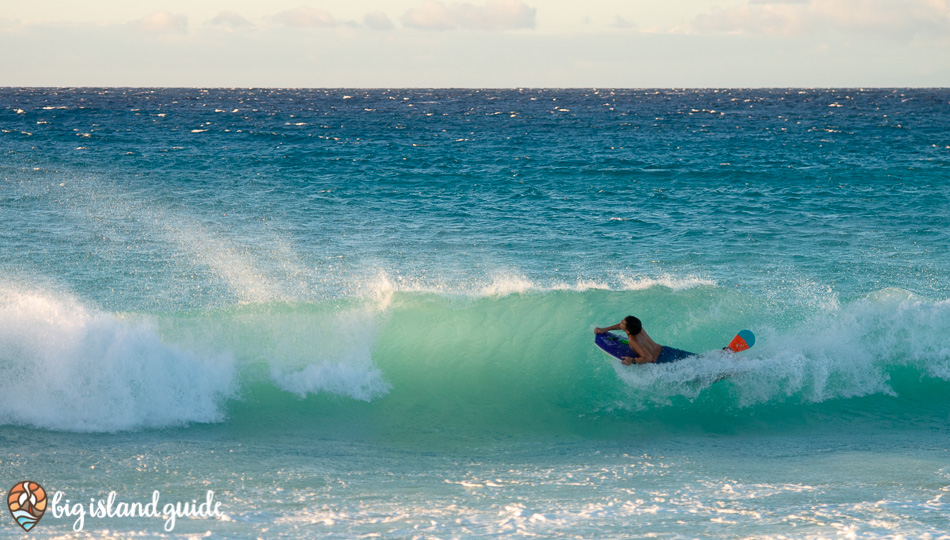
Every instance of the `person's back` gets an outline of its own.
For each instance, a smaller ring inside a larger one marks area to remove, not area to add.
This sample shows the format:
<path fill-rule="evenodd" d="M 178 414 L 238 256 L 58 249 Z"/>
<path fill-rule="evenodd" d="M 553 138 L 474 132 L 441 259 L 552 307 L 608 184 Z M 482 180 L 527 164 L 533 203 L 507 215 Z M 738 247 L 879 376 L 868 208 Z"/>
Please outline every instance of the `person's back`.
<path fill-rule="evenodd" d="M 638 354 L 637 363 L 654 362 L 660 357 L 663 347 L 655 342 L 647 333 L 646 331 L 641 328 L 640 332 L 630 337 L 631 341 L 635 341 L 640 347 L 641 351 L 634 347 L 633 348 Z M 649 360 L 639 361 L 641 358 L 650 358 Z"/>

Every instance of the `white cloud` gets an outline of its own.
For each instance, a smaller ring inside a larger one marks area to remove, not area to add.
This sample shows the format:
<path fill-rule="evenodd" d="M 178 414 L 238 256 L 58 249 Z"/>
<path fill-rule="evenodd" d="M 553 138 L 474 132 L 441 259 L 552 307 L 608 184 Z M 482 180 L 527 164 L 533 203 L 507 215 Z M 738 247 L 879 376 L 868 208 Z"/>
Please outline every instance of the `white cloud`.
<path fill-rule="evenodd" d="M 401 20 L 405 26 L 416 29 L 429 30 L 450 30 L 458 28 L 476 30 L 495 31 L 517 29 L 529 29 L 535 27 L 536 8 L 529 7 L 520 0 L 487 0 L 484 5 L 475 5 L 468 3 L 452 3 L 447 5 L 439 0 L 426 0 L 421 7 L 407 11 Z"/>
<path fill-rule="evenodd" d="M 292 27 L 303 28 L 323 28 L 334 27 L 338 24 L 332 15 L 323 10 L 315 9 L 308 7 L 303 6 L 284 11 L 273 16 L 273 20 L 281 24 Z"/>
<path fill-rule="evenodd" d="M 213 26 L 219 26 L 231 31 L 254 28 L 255 25 L 237 13 L 229 11 L 222 11 L 207 23 Z"/>
<path fill-rule="evenodd" d="M 187 17 L 179 14 L 175 14 L 165 11 L 158 11 L 133 22 L 133 25 L 145 31 L 157 33 L 185 33 L 187 30 Z"/>
<path fill-rule="evenodd" d="M 402 21 L 405 26 L 412 28 L 430 30 L 451 30 L 458 26 L 454 16 L 446 5 L 440 1 L 436 0 L 426 0 L 420 8 L 412 9 L 406 12 L 403 17 Z"/>
<path fill-rule="evenodd" d="M 385 31 L 393 29 L 394 25 L 387 15 L 383 12 L 377 11 L 365 15 L 364 20 L 365 26 L 378 31 Z"/>
<path fill-rule="evenodd" d="M 821 33 L 860 33 L 893 38 L 906 38 L 924 35 L 947 36 L 950 32 L 950 0 L 751 0 L 748 4 L 699 15 L 694 21 L 694 28 L 701 32 L 720 32 L 736 34 L 765 34 L 791 36 Z"/>
<path fill-rule="evenodd" d="M 461 26 L 465 28 L 473 28 L 483 30 L 498 30 L 532 28 L 535 26 L 535 19 L 536 9 L 528 6 L 519 0 L 488 0 L 484 6 L 477 6 L 466 3 L 454 5 L 452 10 L 456 10 L 456 16 Z"/>

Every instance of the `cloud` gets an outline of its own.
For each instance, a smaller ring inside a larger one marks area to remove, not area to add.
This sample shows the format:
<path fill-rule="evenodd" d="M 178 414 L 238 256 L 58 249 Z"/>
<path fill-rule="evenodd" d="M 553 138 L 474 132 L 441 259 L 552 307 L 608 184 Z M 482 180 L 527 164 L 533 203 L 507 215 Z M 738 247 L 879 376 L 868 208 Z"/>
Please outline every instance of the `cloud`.
<path fill-rule="evenodd" d="M 364 21 L 365 26 L 378 31 L 387 31 L 393 29 L 394 25 L 386 14 L 377 10 L 376 12 L 365 14 Z"/>
<path fill-rule="evenodd" d="M 255 25 L 237 13 L 229 11 L 222 11 L 207 23 L 213 26 L 219 26 L 231 31 L 243 29 L 250 29 L 255 27 Z"/>
<path fill-rule="evenodd" d="M 173 14 L 166 11 L 158 11 L 131 23 L 144 31 L 159 33 L 183 33 L 187 32 L 187 17 L 183 15 Z"/>
<path fill-rule="evenodd" d="M 406 12 L 403 17 L 402 21 L 405 26 L 412 28 L 430 30 L 450 30 L 456 28 L 458 25 L 453 14 L 445 4 L 437 0 L 426 0 L 420 8 L 412 9 Z"/>
<path fill-rule="evenodd" d="M 895 38 L 906 38 L 922 35 L 947 35 L 950 31 L 950 0 L 752 0 L 747 4 L 699 15 L 694 21 L 693 28 L 701 32 L 744 34 L 764 34 L 794 36 L 822 33 L 858 33 Z"/>
<path fill-rule="evenodd" d="M 529 7 L 520 0 L 487 0 L 484 5 L 475 5 L 468 3 L 452 3 L 447 5 L 439 0 L 426 0 L 421 7 L 407 11 L 402 18 L 403 24 L 410 28 L 425 30 L 452 30 L 458 28 L 473 30 L 493 31 L 535 28 L 536 8 Z"/>
<path fill-rule="evenodd" d="M 327 28 L 339 25 L 332 15 L 323 10 L 315 9 L 308 7 L 302 6 L 296 8 L 284 11 L 275 15 L 272 19 L 281 24 L 292 27 L 301 28 Z"/>

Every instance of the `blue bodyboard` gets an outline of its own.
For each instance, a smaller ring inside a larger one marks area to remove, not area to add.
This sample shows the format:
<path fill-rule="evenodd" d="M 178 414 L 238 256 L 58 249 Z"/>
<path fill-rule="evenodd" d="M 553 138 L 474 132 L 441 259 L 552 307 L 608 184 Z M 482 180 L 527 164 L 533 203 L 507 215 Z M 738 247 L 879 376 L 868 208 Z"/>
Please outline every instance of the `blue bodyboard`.
<path fill-rule="evenodd" d="M 636 353 L 630 348 L 627 338 L 611 332 L 595 335 L 595 345 L 609 355 L 621 361 L 623 356 L 636 357 Z"/>

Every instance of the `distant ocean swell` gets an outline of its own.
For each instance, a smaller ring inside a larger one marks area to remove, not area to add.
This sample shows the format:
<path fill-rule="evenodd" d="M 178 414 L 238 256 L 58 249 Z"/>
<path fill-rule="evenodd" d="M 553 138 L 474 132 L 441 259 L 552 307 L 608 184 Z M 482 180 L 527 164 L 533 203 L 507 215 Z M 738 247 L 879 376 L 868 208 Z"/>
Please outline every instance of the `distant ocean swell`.
<path fill-rule="evenodd" d="M 384 276 L 361 296 L 314 302 L 248 303 L 227 308 L 169 313 L 109 313 L 67 294 L 9 284 L 0 287 L 0 423 L 54 430 L 96 432 L 149 429 L 193 423 L 241 422 L 242 415 L 272 407 L 275 415 L 319 421 L 352 408 L 411 426 L 449 424 L 460 414 L 470 429 L 514 421 L 554 430 L 581 417 L 638 421 L 644 414 L 663 419 L 663 411 L 697 412 L 734 419 L 777 407 L 788 409 L 849 403 L 856 407 L 947 407 L 950 394 L 950 301 L 926 299 L 898 289 L 884 289 L 863 297 L 841 300 L 834 292 L 802 293 L 790 302 L 749 296 L 701 278 L 668 276 L 627 279 L 619 288 L 586 281 L 541 286 L 521 278 L 498 279 L 465 290 L 400 283 Z M 671 365 L 628 368 L 609 363 L 592 345 L 592 327 L 614 323 L 630 312 L 641 316 L 653 337 L 662 343 L 707 354 Z M 715 351 L 746 326 L 760 337 L 754 349 L 733 357 Z"/>

